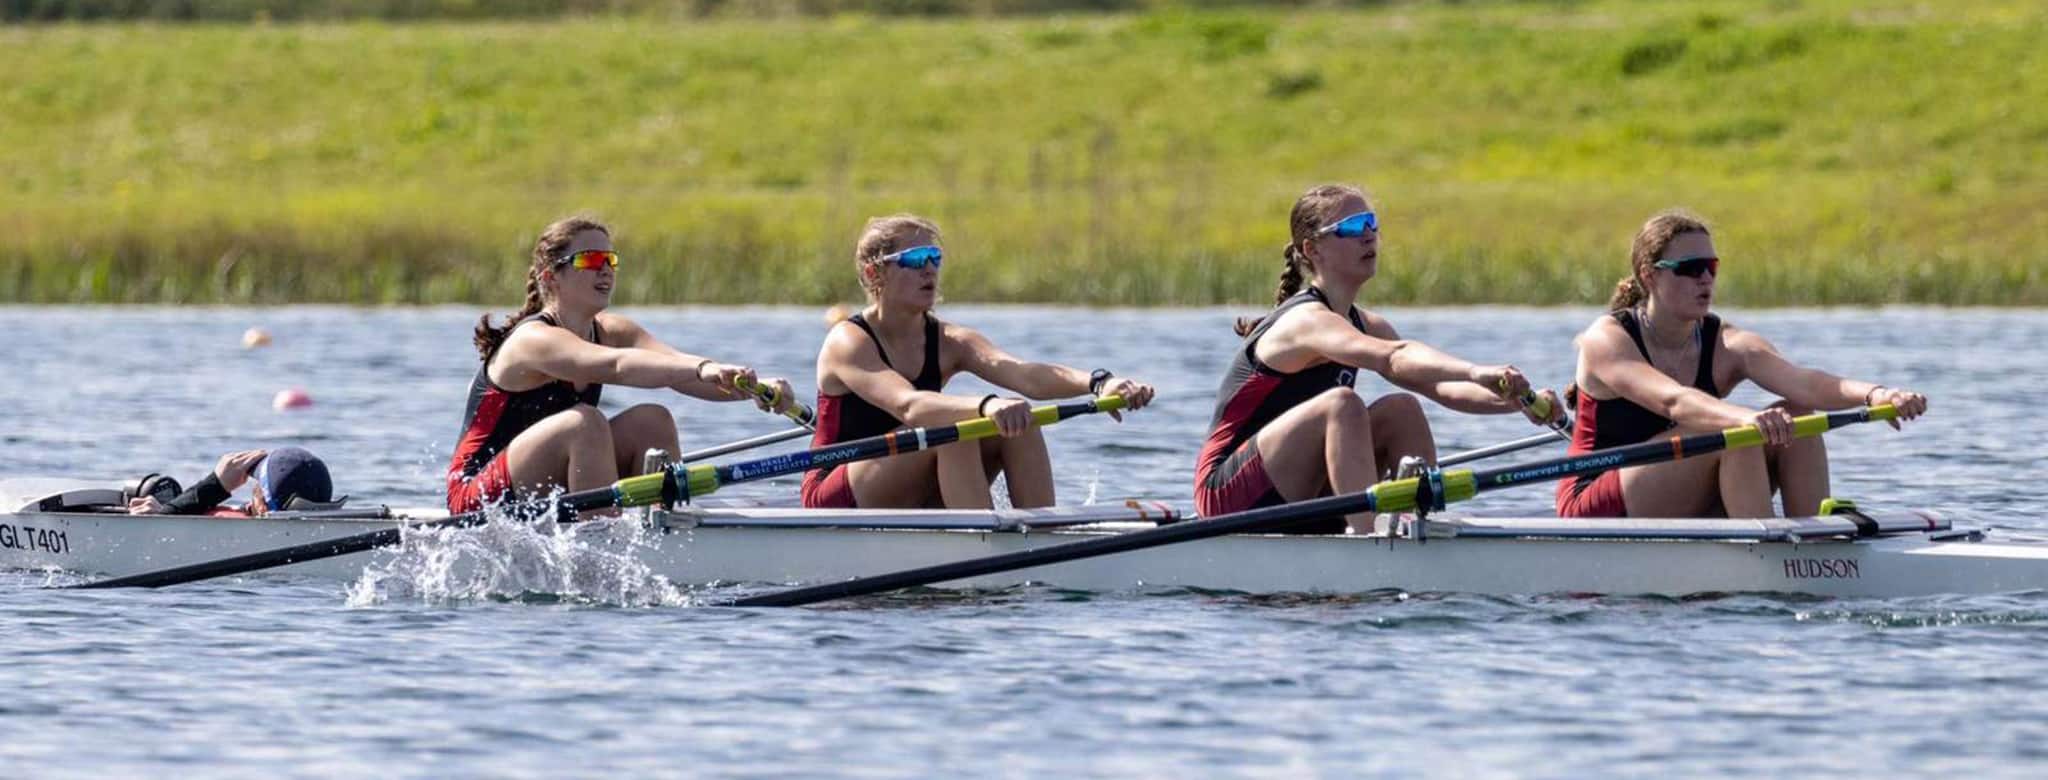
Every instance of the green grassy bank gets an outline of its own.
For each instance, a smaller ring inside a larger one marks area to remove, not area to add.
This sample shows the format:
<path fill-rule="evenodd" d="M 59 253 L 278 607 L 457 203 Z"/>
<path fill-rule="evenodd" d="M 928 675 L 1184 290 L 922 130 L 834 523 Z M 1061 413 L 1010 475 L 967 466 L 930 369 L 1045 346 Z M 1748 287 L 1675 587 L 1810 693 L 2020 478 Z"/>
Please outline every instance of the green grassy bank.
<path fill-rule="evenodd" d="M 1656 209 L 1684 205 L 1714 222 L 1724 263 L 1723 299 L 1734 305 L 1861 303 L 2048 304 L 2048 46 L 2048 9 L 2026 0 L 1937 3 L 1775 2 L 1509 4 L 1335 11 L 1182 13 L 936 22 L 870 17 L 704 23 L 648 18 L 428 25 L 46 26 L 0 28 L 0 301 L 517 302 L 530 237 L 555 216 L 587 211 L 614 222 L 623 253 L 621 298 L 630 302 L 823 302 L 855 299 L 850 244 L 865 216 L 908 210 L 936 217 L 948 232 L 950 300 L 1153 304 L 1269 301 L 1292 198 L 1321 180 L 1361 182 L 1377 196 L 1384 222 L 1382 276 L 1367 296 L 1386 302 L 1599 303 L 1623 270 L 1632 231 Z"/>

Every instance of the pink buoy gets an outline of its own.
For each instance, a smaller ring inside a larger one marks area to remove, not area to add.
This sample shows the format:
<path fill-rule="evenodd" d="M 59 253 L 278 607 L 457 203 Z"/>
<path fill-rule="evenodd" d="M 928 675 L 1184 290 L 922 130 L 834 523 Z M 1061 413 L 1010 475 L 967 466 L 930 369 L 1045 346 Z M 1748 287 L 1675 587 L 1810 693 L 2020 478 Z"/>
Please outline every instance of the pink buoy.
<path fill-rule="evenodd" d="M 310 407 L 313 401 L 309 394 L 299 388 L 292 388 L 277 392 L 273 400 L 273 408 L 278 411 Z"/>

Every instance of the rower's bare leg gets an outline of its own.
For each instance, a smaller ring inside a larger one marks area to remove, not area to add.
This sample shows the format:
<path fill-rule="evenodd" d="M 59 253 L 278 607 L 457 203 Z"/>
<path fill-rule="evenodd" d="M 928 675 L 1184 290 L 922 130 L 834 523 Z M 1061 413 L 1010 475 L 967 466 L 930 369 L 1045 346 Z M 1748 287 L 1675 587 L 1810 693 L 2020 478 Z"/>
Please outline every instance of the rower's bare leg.
<path fill-rule="evenodd" d="M 1718 453 L 1721 465 L 1718 474 L 1718 483 L 1721 500 L 1728 518 L 1766 518 L 1775 516 L 1772 485 L 1765 451 L 1761 448 L 1751 447 Z"/>
<path fill-rule="evenodd" d="M 980 441 L 954 442 L 936 449 L 936 467 L 938 487 L 943 506 L 949 509 L 989 509 L 993 507 Z"/>
<path fill-rule="evenodd" d="M 1631 517 L 1667 518 L 1708 516 L 1716 508 L 1720 494 L 1719 478 L 1721 452 L 1672 462 L 1625 468 L 1621 470 L 1620 481 L 1624 504 Z"/>
<path fill-rule="evenodd" d="M 1375 400 L 1369 406 L 1371 438 L 1376 463 L 1383 471 L 1375 476 L 1380 479 L 1392 478 L 1402 458 L 1416 455 L 1433 465 L 1437 458 L 1437 451 L 1431 429 L 1418 399 L 1408 393 L 1393 393 Z"/>
<path fill-rule="evenodd" d="M 1820 436 L 1795 440 L 1786 446 L 1765 448 L 1767 467 L 1773 483 L 1781 491 L 1784 515 L 1788 517 L 1809 517 L 1818 514 L 1821 501 L 1830 495 L 1831 488 L 1828 458 L 1824 441 Z M 1796 417 L 1808 414 L 1812 411 L 1780 401 L 1776 406 L 1781 406 Z"/>
<path fill-rule="evenodd" d="M 521 493 L 543 495 L 561 487 L 573 492 L 609 485 L 619 478 L 610 423 L 595 407 L 579 405 L 543 419 L 519 434 L 507 446 L 505 455 L 512 484 Z M 615 514 L 615 510 L 585 513 L 586 516 Z"/>
<path fill-rule="evenodd" d="M 1052 506 L 1055 501 L 1055 489 L 1048 451 L 1040 429 L 1035 426 L 1025 432 L 1010 438 L 983 439 L 979 442 L 986 483 L 992 489 L 994 479 L 999 472 L 1006 477 L 1011 506 L 1015 508 L 1035 508 Z"/>
<path fill-rule="evenodd" d="M 1373 416 L 1361 398 L 1349 388 L 1331 388 L 1277 417 L 1252 438 L 1266 472 L 1280 496 L 1290 502 L 1315 498 L 1327 492 L 1348 493 L 1366 489 L 1376 481 L 1378 467 L 1374 451 Z M 1371 513 L 1346 516 L 1353 529 L 1371 529 Z"/>
<path fill-rule="evenodd" d="M 937 473 L 939 449 L 928 449 L 874 460 L 860 461 L 846 465 L 848 482 L 853 491 L 857 505 L 864 508 L 923 508 L 932 506 L 940 500 L 939 482 Z"/>
<path fill-rule="evenodd" d="M 639 404 L 628 409 L 609 419 L 618 474 L 628 476 L 641 474 L 643 456 L 647 449 L 661 449 L 673 455 L 679 454 L 679 437 L 675 420 L 668 408 L 657 404 Z"/>

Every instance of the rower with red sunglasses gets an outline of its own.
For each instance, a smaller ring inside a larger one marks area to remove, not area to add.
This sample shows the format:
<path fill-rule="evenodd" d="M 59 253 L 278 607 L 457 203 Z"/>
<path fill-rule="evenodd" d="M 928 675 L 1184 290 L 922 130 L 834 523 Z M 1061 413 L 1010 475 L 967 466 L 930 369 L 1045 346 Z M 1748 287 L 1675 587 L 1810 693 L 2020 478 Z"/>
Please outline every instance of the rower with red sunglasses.
<path fill-rule="evenodd" d="M 1668 211 L 1648 220 L 1633 240 L 1630 274 L 1618 283 L 1607 312 L 1575 339 L 1580 356 L 1573 389 L 1567 393 L 1578 409 L 1571 454 L 1645 441 L 1672 430 L 1689 434 L 1756 424 L 1768 445 L 1564 479 L 1557 486 L 1557 512 L 1564 517 L 1770 517 L 1774 487 L 1782 491 L 1785 516 L 1814 516 L 1829 493 L 1828 455 L 1820 437 L 1793 438 L 1793 417 L 1817 410 L 1835 410 L 1870 404 L 1893 404 L 1902 419 L 1912 420 L 1926 411 L 1928 400 L 1918 393 L 1840 377 L 1790 362 L 1763 336 L 1728 324 L 1711 312 L 1720 261 L 1707 226 L 1695 217 Z M 1722 400 L 1743 381 L 1751 381 L 1783 399 L 1759 411 Z"/>
<path fill-rule="evenodd" d="M 576 491 L 603 486 L 640 472 L 643 453 L 651 447 L 677 453 L 679 436 L 673 414 L 661 404 L 639 404 L 607 419 L 596 407 L 605 384 L 672 389 L 681 394 L 712 401 L 735 401 L 755 398 L 740 387 L 755 382 L 772 389 L 774 410 L 786 411 L 793 396 L 789 384 L 781 379 L 759 380 L 751 368 L 683 352 L 665 344 L 630 319 L 608 311 L 619 261 L 607 227 L 590 219 L 570 218 L 551 224 L 537 240 L 527 274 L 527 299 L 524 308 L 503 325 L 494 325 L 489 314 L 480 319 L 473 338 L 482 360 L 472 381 L 461 434 L 447 474 L 447 499 L 450 512 L 468 512 L 513 493 L 542 494 L 560 488 Z"/>
<path fill-rule="evenodd" d="M 801 497 L 805 507 L 905 507 L 991 508 L 990 488 L 997 473 L 1006 475 L 1011 505 L 1020 508 L 1051 506 L 1055 501 L 1053 478 L 1045 442 L 1031 419 L 1029 402 L 1013 396 L 944 394 L 943 388 L 951 377 L 965 372 L 1029 399 L 1052 399 L 1086 394 L 1122 396 L 1130 410 L 1145 408 L 1155 392 L 1150 385 L 1100 369 L 1090 371 L 1015 358 L 978 331 L 933 317 L 943 256 L 938 227 L 926 219 L 904 214 L 870 220 L 855 246 L 856 269 L 871 305 L 831 329 L 817 359 L 816 446 L 882 434 L 902 426 L 943 425 L 986 415 L 995 421 L 1000 437 L 810 471 L 802 482 Z"/>
<path fill-rule="evenodd" d="M 1385 317 L 1356 306 L 1362 288 L 1377 272 L 1379 220 L 1361 189 L 1345 185 L 1322 185 L 1302 194 L 1293 207 L 1275 309 L 1262 318 L 1236 324 L 1242 340 L 1221 383 L 1208 437 L 1196 461 L 1196 510 L 1206 517 L 1362 490 L 1394 474 L 1402 457 L 1415 456 L 1433 464 L 1437 453 L 1429 422 L 1414 395 L 1390 392 L 1367 404 L 1353 388 L 1358 376 L 1367 371 L 1456 411 L 1483 414 L 1523 412 L 1532 422 L 1547 424 L 1562 412 L 1552 392 L 1542 392 L 1550 413 L 1541 416 L 1525 408 L 1521 399 L 1532 392 L 1528 380 L 1512 365 L 1476 365 L 1399 335 Z M 1371 529 L 1371 515 L 1314 521 L 1284 530 L 1303 533 L 1343 533 L 1348 526 Z"/>

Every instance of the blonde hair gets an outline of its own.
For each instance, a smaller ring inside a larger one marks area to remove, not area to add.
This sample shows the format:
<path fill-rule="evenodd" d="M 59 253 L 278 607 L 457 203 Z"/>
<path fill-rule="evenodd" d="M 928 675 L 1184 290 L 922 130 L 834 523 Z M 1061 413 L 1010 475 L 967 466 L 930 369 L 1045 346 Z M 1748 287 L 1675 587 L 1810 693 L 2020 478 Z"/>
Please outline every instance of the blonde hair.
<path fill-rule="evenodd" d="M 900 213 L 888 216 L 871 218 L 867 221 L 856 243 L 855 258 L 857 274 L 863 289 L 870 301 L 876 300 L 879 294 L 879 278 L 878 267 L 883 256 L 907 248 L 907 240 L 920 232 L 928 234 L 935 243 L 940 240 L 940 229 L 929 219 L 909 213 Z"/>
<path fill-rule="evenodd" d="M 1641 278 L 1648 273 L 1651 266 L 1677 237 L 1690 233 L 1709 234 L 1708 227 L 1701 219 L 1679 209 L 1671 209 L 1656 214 L 1639 229 L 1632 243 L 1630 273 L 1618 281 L 1609 302 L 1609 311 L 1632 308 L 1648 297 Z"/>
<path fill-rule="evenodd" d="M 1283 249 L 1283 266 L 1275 292 L 1274 306 L 1278 305 L 1299 292 L 1305 278 L 1314 273 L 1313 262 L 1301 248 L 1308 242 L 1316 238 L 1318 231 L 1331 222 L 1346 215 L 1336 213 L 1343 202 L 1351 197 L 1367 201 L 1367 208 L 1371 209 L 1370 201 L 1360 188 L 1344 184 L 1325 184 L 1311 188 L 1297 199 L 1290 213 L 1290 241 Z M 1238 318 L 1234 328 L 1238 336 L 1248 336 L 1265 318 Z"/>

